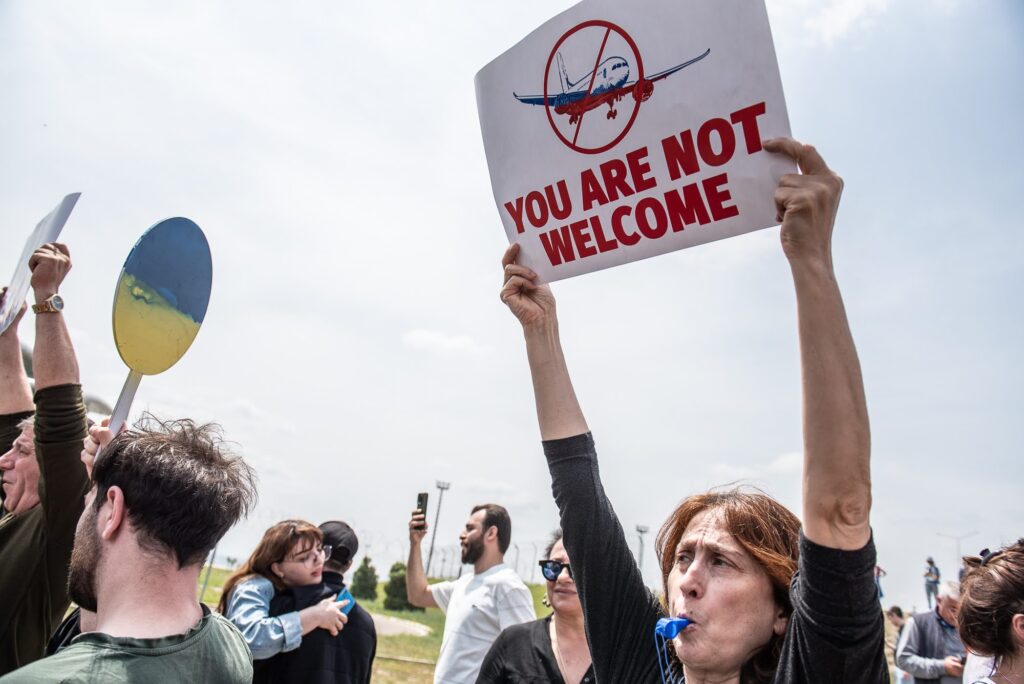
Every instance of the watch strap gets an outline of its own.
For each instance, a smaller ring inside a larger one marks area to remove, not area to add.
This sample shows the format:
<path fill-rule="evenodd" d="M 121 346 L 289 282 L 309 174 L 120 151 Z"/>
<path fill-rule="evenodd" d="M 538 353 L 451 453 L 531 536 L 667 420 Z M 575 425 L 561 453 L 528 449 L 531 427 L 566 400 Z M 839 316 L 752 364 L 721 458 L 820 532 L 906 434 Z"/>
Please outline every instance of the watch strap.
<path fill-rule="evenodd" d="M 48 313 L 60 313 L 63 307 L 63 305 L 59 308 L 54 305 L 54 299 L 56 298 L 60 299 L 62 305 L 64 301 L 56 294 L 49 297 L 39 304 L 33 304 L 32 309 L 35 314 Z"/>

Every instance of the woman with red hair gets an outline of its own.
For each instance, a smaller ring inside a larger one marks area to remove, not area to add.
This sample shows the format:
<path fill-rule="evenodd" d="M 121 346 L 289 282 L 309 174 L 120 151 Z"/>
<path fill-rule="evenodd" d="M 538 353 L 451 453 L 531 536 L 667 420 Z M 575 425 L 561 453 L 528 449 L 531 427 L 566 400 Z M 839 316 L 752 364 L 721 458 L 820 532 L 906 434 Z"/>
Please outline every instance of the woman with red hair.
<path fill-rule="evenodd" d="M 600 481 L 594 443 L 576 398 L 559 341 L 555 301 L 548 286 L 536 284 L 534 271 L 517 263 L 518 245 L 511 245 L 503 259 L 505 282 L 500 296 L 523 326 L 542 436 L 565 540 L 582 605 L 597 681 L 632 684 L 665 681 L 728 684 L 780 682 L 828 683 L 889 681 L 884 652 L 884 627 L 874 582 L 875 553 L 870 530 L 869 426 L 859 364 L 832 265 L 831 234 L 843 184 L 813 148 L 785 138 L 763 142 L 766 153 L 781 153 L 797 161 L 803 173 L 783 175 L 774 198 L 782 225 L 781 240 L 793 274 L 798 306 L 804 406 L 803 524 L 786 508 L 764 493 L 733 490 L 687 497 L 664 524 L 657 538 L 665 605 L 646 589 Z"/>

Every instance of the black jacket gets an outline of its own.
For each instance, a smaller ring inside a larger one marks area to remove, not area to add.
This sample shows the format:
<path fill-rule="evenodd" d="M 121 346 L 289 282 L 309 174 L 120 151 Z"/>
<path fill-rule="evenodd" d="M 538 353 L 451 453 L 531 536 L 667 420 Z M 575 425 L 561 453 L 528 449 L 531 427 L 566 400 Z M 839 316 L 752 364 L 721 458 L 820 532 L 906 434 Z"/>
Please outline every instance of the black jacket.
<path fill-rule="evenodd" d="M 372 617 L 357 603 L 348 614 L 348 621 L 343 630 L 334 638 L 325 630 L 318 628 L 303 636 L 299 648 L 279 654 L 268 659 L 254 661 L 254 683 L 265 684 L 281 683 L 352 684 L 367 684 L 370 680 L 377 639 Z M 334 597 L 345 585 L 341 574 L 324 571 L 322 584 L 290 589 L 277 593 L 271 601 L 269 615 L 275 616 L 309 607 L 328 597 Z"/>

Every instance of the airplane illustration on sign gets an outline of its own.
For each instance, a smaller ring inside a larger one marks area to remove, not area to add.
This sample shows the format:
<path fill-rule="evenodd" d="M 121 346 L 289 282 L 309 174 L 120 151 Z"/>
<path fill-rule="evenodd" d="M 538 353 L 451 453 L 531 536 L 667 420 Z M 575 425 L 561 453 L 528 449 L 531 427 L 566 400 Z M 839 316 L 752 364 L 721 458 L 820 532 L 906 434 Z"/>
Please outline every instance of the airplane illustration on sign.
<path fill-rule="evenodd" d="M 706 57 L 710 52 L 709 48 L 702 54 L 686 62 L 644 78 L 630 81 L 630 63 L 624 58 L 615 56 L 605 59 L 592 71 L 574 81 L 568 78 L 561 52 L 556 53 L 557 64 L 562 92 L 548 95 L 521 96 L 513 92 L 513 96 L 522 103 L 532 105 L 551 105 L 557 115 L 569 115 L 569 125 L 576 124 L 585 113 L 603 105 L 608 105 L 607 119 L 614 119 L 618 115 L 614 104 L 630 93 L 638 103 L 650 99 L 654 89 L 654 83 Z"/>

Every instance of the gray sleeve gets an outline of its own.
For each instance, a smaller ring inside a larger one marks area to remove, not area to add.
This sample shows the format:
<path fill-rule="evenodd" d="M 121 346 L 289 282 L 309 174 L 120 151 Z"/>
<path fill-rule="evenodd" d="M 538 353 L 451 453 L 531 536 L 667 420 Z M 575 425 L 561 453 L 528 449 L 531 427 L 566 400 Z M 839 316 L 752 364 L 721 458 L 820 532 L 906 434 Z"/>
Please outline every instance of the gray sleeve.
<path fill-rule="evenodd" d="M 896 654 L 896 663 L 898 667 L 917 678 L 924 679 L 938 679 L 945 675 L 944 659 L 939 659 L 924 657 L 919 654 L 920 644 L 920 634 L 915 622 L 912 617 L 905 626 L 904 634 Z"/>

